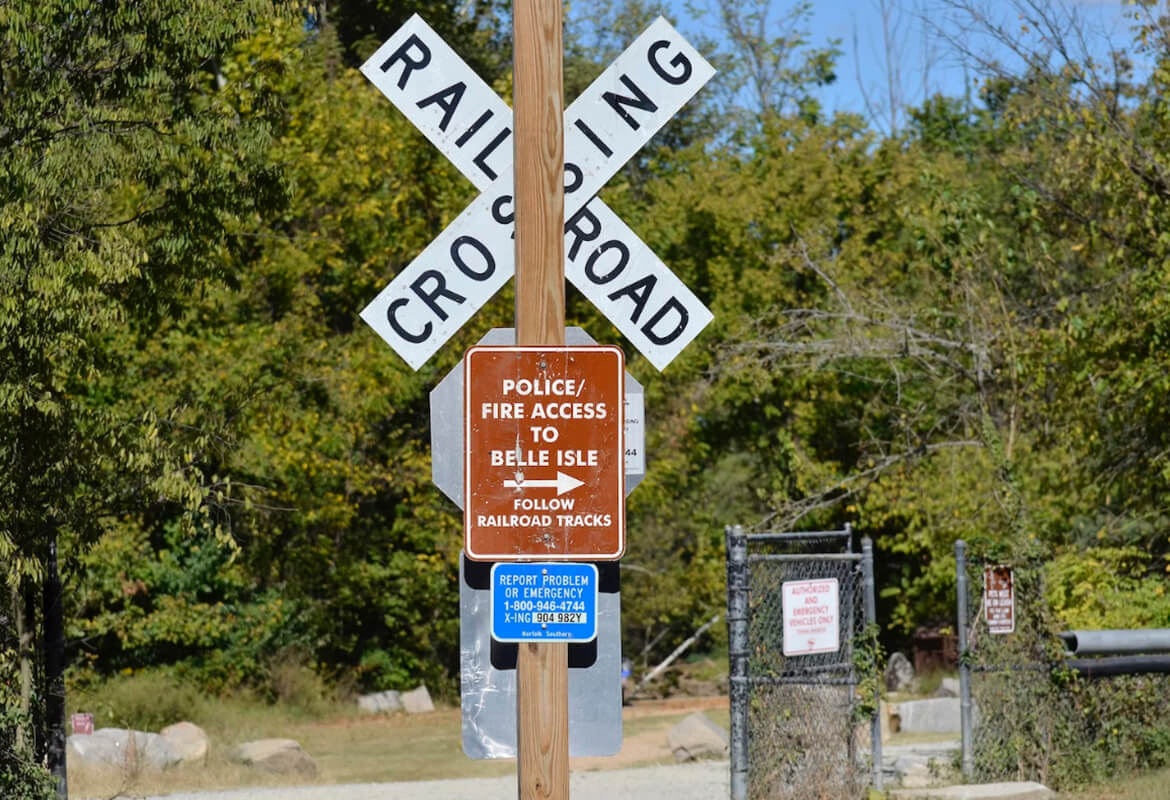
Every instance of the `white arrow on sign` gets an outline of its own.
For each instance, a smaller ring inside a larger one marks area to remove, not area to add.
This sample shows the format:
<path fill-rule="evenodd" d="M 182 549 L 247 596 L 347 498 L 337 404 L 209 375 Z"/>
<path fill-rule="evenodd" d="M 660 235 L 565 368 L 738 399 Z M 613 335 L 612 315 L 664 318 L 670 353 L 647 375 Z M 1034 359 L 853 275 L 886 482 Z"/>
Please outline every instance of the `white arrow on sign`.
<path fill-rule="evenodd" d="M 558 497 L 585 484 L 584 482 L 562 472 L 558 471 L 556 479 L 523 479 L 523 473 L 517 473 L 516 479 L 508 479 L 503 481 L 503 486 L 507 488 L 556 488 Z"/>
<path fill-rule="evenodd" d="M 369 58 L 361 70 L 483 193 L 361 312 L 362 317 L 416 370 L 514 274 L 511 110 L 416 14 Z M 608 179 L 653 136 L 714 73 L 714 69 L 662 18 L 658 18 L 565 112 L 566 191 L 565 200 L 566 275 L 660 371 L 712 320 L 711 312 L 608 207 L 594 197 Z"/>

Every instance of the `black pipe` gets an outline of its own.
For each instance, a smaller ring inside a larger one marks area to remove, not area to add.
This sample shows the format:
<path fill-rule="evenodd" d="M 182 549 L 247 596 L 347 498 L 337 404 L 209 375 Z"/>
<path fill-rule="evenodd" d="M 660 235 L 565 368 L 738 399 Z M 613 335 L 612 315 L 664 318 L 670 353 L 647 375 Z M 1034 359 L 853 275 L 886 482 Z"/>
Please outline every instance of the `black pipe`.
<path fill-rule="evenodd" d="M 1146 629 L 1101 630 L 1084 630 L 1064 631 L 1059 634 L 1068 650 L 1075 655 L 1112 655 L 1170 653 L 1170 628 L 1152 628 Z"/>
<path fill-rule="evenodd" d="M 1064 661 L 1064 666 L 1077 672 L 1085 677 L 1092 678 L 1131 674 L 1156 673 L 1170 673 L 1170 655 L 1144 655 L 1142 656 L 1125 656 L 1090 659 L 1069 659 Z"/>

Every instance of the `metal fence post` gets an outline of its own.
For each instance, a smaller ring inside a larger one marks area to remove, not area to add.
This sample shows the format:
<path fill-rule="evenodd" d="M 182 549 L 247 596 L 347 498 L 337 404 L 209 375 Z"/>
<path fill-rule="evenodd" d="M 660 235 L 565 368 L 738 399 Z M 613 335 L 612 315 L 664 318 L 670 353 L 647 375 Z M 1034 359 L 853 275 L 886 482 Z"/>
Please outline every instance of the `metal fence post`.
<path fill-rule="evenodd" d="M 749 656 L 747 598 L 748 591 L 747 538 L 741 525 L 725 528 L 727 547 L 727 585 L 728 599 L 727 620 L 729 636 L 730 768 L 730 800 L 746 800 L 748 777 L 748 704 L 749 700 L 748 665 Z"/>
<path fill-rule="evenodd" d="M 970 667 L 968 653 L 968 582 L 965 543 L 962 539 L 955 541 L 957 608 L 957 624 L 959 659 L 960 716 L 961 738 L 961 773 L 964 781 L 969 782 L 973 779 L 974 765 L 973 742 L 973 727 Z"/>
<path fill-rule="evenodd" d="M 882 753 L 880 714 L 880 674 L 876 660 L 873 666 L 876 675 L 870 676 L 874 681 L 874 707 L 871 720 L 871 756 L 873 763 L 873 787 L 879 792 L 883 790 Z M 863 595 L 866 627 L 877 624 L 876 609 L 873 550 L 872 539 L 864 537 L 861 543 L 862 553 Z"/>

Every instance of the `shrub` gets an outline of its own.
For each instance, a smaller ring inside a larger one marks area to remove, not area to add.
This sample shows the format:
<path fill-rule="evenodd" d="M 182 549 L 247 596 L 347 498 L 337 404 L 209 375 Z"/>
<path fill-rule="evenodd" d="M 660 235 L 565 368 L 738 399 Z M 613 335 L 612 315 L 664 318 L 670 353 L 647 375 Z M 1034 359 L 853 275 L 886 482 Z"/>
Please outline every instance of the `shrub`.
<path fill-rule="evenodd" d="M 975 758 L 981 780 L 1038 780 L 1060 790 L 1112 778 L 1124 777 L 1170 764 L 1170 684 L 1162 675 L 1136 675 L 1088 680 L 1059 669 L 1047 676 L 1036 673 L 996 673 L 977 676 L 975 698 L 980 714 L 975 740 Z"/>
<path fill-rule="evenodd" d="M 291 647 L 282 650 L 273 658 L 269 665 L 265 694 L 269 702 L 277 703 L 294 712 L 313 716 L 320 715 L 328 709 L 334 693 L 319 674 L 313 669 L 308 652 L 301 648 Z"/>
<path fill-rule="evenodd" d="M 78 710 L 93 714 L 95 727 L 117 727 L 153 731 L 182 720 L 199 720 L 206 710 L 207 701 L 197 688 L 160 669 L 131 674 L 121 675 L 104 682 L 95 682 L 70 694 L 70 704 Z"/>
<path fill-rule="evenodd" d="M 55 795 L 53 779 L 45 769 L 38 765 L 28 748 L 18 748 L 16 744 L 16 732 L 23 720 L 18 710 L 0 707 L 0 796 L 7 800 L 51 800 Z"/>

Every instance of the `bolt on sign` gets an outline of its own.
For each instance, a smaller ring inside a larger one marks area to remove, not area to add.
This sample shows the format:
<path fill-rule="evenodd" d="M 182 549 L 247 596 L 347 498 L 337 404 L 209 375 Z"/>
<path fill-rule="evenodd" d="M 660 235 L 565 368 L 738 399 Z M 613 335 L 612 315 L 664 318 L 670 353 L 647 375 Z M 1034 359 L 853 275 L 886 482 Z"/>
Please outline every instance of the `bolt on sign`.
<path fill-rule="evenodd" d="M 624 358 L 620 348 L 609 346 L 475 346 L 465 356 L 465 550 L 474 560 L 607 560 L 620 558 L 625 548 L 624 511 Z"/>
<path fill-rule="evenodd" d="M 839 587 L 837 578 L 784 582 L 782 586 L 782 613 L 783 619 L 782 652 L 785 657 L 831 652 L 835 652 L 840 649 Z"/>
<path fill-rule="evenodd" d="M 984 573 L 984 612 L 989 632 L 993 634 L 1009 634 L 1014 632 L 1014 575 L 1011 566 L 985 566 Z"/>
<path fill-rule="evenodd" d="M 360 70 L 483 193 L 361 312 L 362 318 L 413 368 L 417 369 L 508 281 L 515 271 L 511 109 L 416 14 L 371 56 Z M 660 371 L 713 319 L 710 311 L 595 194 L 714 74 L 714 69 L 663 18 L 658 18 L 565 112 L 565 275 Z"/>

